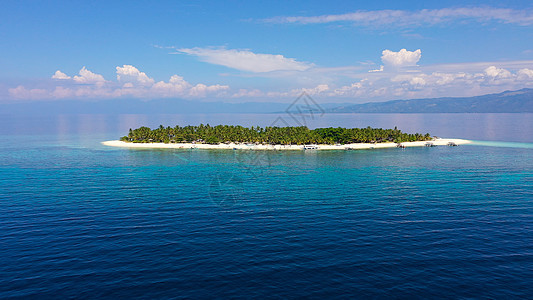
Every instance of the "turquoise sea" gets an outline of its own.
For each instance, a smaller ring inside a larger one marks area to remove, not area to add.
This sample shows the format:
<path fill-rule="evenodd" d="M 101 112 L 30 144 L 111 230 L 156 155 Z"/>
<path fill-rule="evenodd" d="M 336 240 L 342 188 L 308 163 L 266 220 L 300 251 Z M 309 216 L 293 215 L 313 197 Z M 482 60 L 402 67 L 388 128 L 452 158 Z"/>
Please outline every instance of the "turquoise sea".
<path fill-rule="evenodd" d="M 354 114 L 314 116 L 305 120 L 283 115 L 214 115 L 106 115 L 0 116 L 0 298 L 188 298 L 485 298 L 533 298 L 533 114 Z M 128 129 L 140 126 L 218 124 L 269 125 L 281 121 L 292 125 L 299 122 L 311 127 L 335 126 L 399 128 L 405 131 L 476 140 L 472 146 L 346 151 L 284 151 L 136 150 L 105 147 L 99 143 L 125 135 Z"/>

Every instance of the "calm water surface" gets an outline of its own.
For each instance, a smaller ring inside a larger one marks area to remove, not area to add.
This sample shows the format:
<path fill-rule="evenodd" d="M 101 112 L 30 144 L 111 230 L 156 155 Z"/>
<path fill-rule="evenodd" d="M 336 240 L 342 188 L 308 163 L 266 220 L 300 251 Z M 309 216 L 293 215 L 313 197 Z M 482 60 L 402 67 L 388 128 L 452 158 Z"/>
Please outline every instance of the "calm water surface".
<path fill-rule="evenodd" d="M 215 123 L 270 126 L 278 116 L 266 115 L 121 115 L 69 115 L 35 118 L 7 116 L 0 121 L 0 247 L 0 298 L 80 298 L 212 298 L 216 297 L 273 298 L 375 297 L 380 298 L 533 298 L 533 119 L 531 114 L 499 114 L 385 115 L 326 115 L 306 122 L 309 127 L 337 126 L 352 127 L 398 127 L 405 131 L 429 132 L 435 135 L 489 141 L 476 146 L 350 151 L 265 152 L 186 150 L 130 150 L 103 147 L 98 142 L 123 136 L 129 127 Z"/>
<path fill-rule="evenodd" d="M 0 134 L 7 135 L 36 135 L 49 134 L 61 136 L 71 133 L 83 135 L 84 140 L 88 134 L 102 134 L 111 139 L 127 134 L 128 129 L 143 126 L 154 128 L 160 125 L 168 126 L 209 124 L 213 125 L 224 124 L 248 126 L 296 126 L 305 125 L 311 128 L 324 127 L 361 127 L 392 128 L 396 126 L 406 132 L 428 133 L 442 137 L 450 137 L 489 141 L 528 142 L 533 142 L 533 113 L 524 114 L 341 114 L 307 115 L 291 117 L 287 114 L 201 114 L 179 115 L 69 115 L 47 116 L 22 116 L 0 115 Z"/>

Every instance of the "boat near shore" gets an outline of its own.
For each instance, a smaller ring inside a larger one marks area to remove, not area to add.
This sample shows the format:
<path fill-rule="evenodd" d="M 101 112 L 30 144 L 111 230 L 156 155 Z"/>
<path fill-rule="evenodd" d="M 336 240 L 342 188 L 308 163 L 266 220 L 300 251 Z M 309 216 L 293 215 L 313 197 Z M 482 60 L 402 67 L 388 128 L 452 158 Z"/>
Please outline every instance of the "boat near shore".
<path fill-rule="evenodd" d="M 317 150 L 320 148 L 316 145 L 304 145 L 303 148 L 303 150 Z"/>

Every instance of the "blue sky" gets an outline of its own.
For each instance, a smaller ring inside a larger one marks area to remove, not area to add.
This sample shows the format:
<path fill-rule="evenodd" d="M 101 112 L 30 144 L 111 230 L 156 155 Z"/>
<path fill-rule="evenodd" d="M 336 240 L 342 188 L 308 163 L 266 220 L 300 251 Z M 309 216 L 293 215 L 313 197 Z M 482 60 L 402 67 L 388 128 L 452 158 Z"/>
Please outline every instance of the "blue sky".
<path fill-rule="evenodd" d="M 363 102 L 396 99 L 450 96 L 468 96 L 529 87 L 533 89 L 533 1 L 378 1 L 250 1 L 125 1 L 121 2 L 97 1 L 2 1 L 0 29 L 0 101 L 76 100 L 130 98 L 148 99 L 169 97 L 207 101 L 229 101 L 236 102 L 263 101 L 282 102 L 291 100 L 304 91 L 325 102 Z"/>

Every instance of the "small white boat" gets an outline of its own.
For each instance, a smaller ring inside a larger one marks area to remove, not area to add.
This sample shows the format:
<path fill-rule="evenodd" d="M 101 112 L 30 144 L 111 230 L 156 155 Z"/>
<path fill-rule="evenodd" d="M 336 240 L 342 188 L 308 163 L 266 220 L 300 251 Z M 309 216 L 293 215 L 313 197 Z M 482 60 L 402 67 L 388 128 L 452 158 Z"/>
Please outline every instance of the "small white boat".
<path fill-rule="evenodd" d="M 318 146 L 314 145 L 304 145 L 303 149 L 306 150 L 314 150 L 318 149 Z"/>

